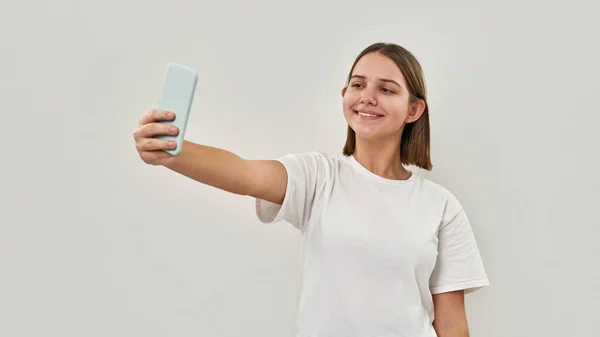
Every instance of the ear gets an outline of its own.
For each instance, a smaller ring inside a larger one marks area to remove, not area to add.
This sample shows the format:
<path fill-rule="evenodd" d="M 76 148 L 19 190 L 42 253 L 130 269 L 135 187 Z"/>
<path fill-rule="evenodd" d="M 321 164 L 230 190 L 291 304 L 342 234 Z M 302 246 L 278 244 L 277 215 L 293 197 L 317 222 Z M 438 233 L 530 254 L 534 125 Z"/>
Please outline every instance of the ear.
<path fill-rule="evenodd" d="M 341 90 L 341 94 L 343 98 L 344 97 L 347 90 L 347 87 L 345 87 Z"/>
<path fill-rule="evenodd" d="M 409 113 L 406 120 L 406 123 L 411 123 L 415 122 L 421 117 L 425 110 L 426 104 L 424 101 L 420 99 L 410 104 Z"/>

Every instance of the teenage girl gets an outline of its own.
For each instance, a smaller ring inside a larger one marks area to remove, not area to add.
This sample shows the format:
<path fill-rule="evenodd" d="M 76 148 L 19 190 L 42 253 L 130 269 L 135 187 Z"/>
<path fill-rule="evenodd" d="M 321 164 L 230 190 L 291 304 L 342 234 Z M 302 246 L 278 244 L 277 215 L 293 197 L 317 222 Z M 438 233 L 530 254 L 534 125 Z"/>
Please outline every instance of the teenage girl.
<path fill-rule="evenodd" d="M 302 239 L 302 285 L 296 332 L 298 337 L 468 337 L 469 333 L 463 295 L 490 284 L 466 212 L 455 196 L 442 186 L 417 175 L 404 166 L 411 165 L 431 171 L 429 118 L 424 79 L 420 64 L 410 52 L 397 44 L 375 43 L 361 52 L 350 69 L 346 85 L 342 90 L 344 116 L 349 126 L 346 141 L 341 154 L 314 152 L 288 154 L 274 160 L 248 160 L 225 150 L 184 141 L 180 155 L 172 156 L 160 149 L 175 148 L 173 142 L 156 139 L 154 135 L 178 133 L 177 128 L 156 122 L 175 118 L 171 111 L 152 110 L 144 115 L 134 133 L 135 144 L 141 158 L 146 164 L 161 165 L 197 181 L 235 194 L 255 197 L 257 218 L 265 224 L 284 220 L 298 229 Z"/>

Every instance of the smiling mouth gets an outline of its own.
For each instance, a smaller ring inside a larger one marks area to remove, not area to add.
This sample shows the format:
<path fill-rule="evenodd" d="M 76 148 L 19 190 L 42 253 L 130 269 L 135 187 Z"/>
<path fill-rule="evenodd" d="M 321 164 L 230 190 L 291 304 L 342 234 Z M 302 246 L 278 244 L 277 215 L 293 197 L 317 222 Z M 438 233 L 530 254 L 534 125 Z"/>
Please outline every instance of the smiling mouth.
<path fill-rule="evenodd" d="M 383 115 L 378 114 L 370 113 L 359 111 L 354 110 L 354 113 L 356 113 L 360 119 L 369 120 L 375 120 L 383 117 Z"/>

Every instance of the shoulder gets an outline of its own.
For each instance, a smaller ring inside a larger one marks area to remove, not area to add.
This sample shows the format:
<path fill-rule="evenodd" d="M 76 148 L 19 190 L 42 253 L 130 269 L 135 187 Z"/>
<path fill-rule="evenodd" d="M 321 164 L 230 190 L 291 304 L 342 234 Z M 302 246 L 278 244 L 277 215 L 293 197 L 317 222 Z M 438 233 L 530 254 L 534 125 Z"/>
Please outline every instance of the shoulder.
<path fill-rule="evenodd" d="M 336 155 L 321 151 L 305 151 L 307 152 L 288 153 L 277 159 L 287 167 L 297 166 L 307 173 L 315 172 L 319 172 L 331 174 L 335 171 L 335 169 L 343 159 L 341 155 Z"/>
<path fill-rule="evenodd" d="M 430 179 L 418 175 L 415 179 L 418 183 L 423 194 L 430 200 L 435 202 L 441 209 L 443 216 L 443 222 L 447 222 L 463 210 L 463 206 L 456 194 L 443 185 Z"/>
<path fill-rule="evenodd" d="M 339 160 L 339 156 L 331 154 L 326 152 L 320 151 L 306 151 L 304 152 L 288 153 L 278 159 L 287 160 L 291 160 L 310 163 L 311 164 L 325 164 L 330 165 L 334 163 Z"/>

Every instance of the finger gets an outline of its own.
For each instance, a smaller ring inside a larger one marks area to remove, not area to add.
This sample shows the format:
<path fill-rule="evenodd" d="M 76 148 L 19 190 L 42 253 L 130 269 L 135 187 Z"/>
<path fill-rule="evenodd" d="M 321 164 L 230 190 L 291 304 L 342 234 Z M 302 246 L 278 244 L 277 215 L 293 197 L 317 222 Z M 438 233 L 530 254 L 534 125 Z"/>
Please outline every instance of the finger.
<path fill-rule="evenodd" d="M 142 116 L 138 122 L 138 126 L 141 126 L 146 124 L 164 120 L 172 120 L 175 118 L 175 114 L 172 111 L 156 109 L 154 109 L 147 112 L 147 113 Z"/>
<path fill-rule="evenodd" d="M 176 126 L 160 123 L 150 123 L 139 127 L 136 133 L 137 138 L 150 138 L 159 135 L 178 135 L 179 130 Z"/>
<path fill-rule="evenodd" d="M 136 143 L 136 147 L 138 151 L 143 152 L 155 151 L 159 150 L 168 149 L 172 149 L 176 148 L 176 142 L 171 140 L 163 140 L 155 138 L 145 138 L 140 140 Z"/>

